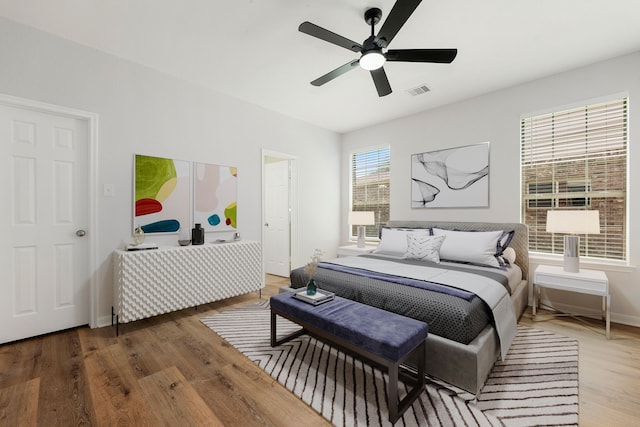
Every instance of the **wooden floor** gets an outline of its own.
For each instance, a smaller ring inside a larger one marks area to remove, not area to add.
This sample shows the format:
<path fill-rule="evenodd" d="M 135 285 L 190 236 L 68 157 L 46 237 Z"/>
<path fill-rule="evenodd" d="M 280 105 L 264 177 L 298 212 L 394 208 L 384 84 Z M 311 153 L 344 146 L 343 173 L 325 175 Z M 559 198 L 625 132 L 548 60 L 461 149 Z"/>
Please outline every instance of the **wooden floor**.
<path fill-rule="evenodd" d="M 109 426 L 199 426 L 324 426 L 329 424 L 305 404 L 277 383 L 201 323 L 200 317 L 260 300 L 256 293 L 220 302 L 127 324 L 118 338 L 111 327 L 97 329 L 79 328 L 0 346 L 0 426 L 73 426 L 86 425 Z M 580 342 L 580 374 L 581 426 L 631 426 L 640 424 L 640 329 L 612 324 L 612 340 L 606 341 L 599 322 L 585 323 L 569 318 L 552 318 L 532 324 L 530 311 L 520 320 L 523 324 L 577 338 Z M 287 282 L 282 278 L 269 277 L 262 298 L 277 293 L 278 287 Z"/>

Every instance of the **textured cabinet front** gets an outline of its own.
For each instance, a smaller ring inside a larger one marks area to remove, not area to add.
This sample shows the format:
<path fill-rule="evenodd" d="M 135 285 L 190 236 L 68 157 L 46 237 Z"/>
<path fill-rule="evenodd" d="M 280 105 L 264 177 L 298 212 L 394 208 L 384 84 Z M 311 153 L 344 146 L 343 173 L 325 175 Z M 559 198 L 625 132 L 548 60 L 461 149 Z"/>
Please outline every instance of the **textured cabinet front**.
<path fill-rule="evenodd" d="M 114 252 L 113 258 L 114 274 L 114 300 L 115 310 L 120 322 L 124 323 L 256 291 L 264 287 L 263 281 L 261 243 L 256 241 L 242 241 L 238 242 L 197 246 L 164 248 L 153 250 L 128 252 L 119 250 Z"/>

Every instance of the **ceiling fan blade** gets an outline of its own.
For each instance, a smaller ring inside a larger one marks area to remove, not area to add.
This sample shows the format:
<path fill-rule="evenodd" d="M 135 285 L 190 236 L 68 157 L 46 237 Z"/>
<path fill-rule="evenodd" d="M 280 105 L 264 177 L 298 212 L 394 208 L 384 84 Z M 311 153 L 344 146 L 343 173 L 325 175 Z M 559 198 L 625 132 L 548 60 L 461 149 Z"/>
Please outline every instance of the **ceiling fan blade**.
<path fill-rule="evenodd" d="M 379 47 L 387 47 L 420 3 L 423 0 L 397 0 L 387 17 L 385 21 L 377 35 L 378 43 Z"/>
<path fill-rule="evenodd" d="M 384 69 L 385 68 L 380 68 L 375 70 L 371 70 L 370 72 L 377 90 L 379 97 L 382 97 L 392 93 L 392 90 Z"/>
<path fill-rule="evenodd" d="M 457 55 L 457 49 L 401 49 L 399 50 L 388 50 L 385 55 L 387 61 L 418 62 L 441 63 L 451 63 Z"/>
<path fill-rule="evenodd" d="M 323 28 L 306 21 L 299 25 L 299 31 L 320 39 L 355 52 L 360 52 L 362 48 L 361 44 L 346 38 Z"/>
<path fill-rule="evenodd" d="M 358 59 L 356 59 L 339 67 L 320 77 L 312 81 L 311 84 L 315 86 L 320 86 L 338 77 L 354 68 L 358 65 Z"/>

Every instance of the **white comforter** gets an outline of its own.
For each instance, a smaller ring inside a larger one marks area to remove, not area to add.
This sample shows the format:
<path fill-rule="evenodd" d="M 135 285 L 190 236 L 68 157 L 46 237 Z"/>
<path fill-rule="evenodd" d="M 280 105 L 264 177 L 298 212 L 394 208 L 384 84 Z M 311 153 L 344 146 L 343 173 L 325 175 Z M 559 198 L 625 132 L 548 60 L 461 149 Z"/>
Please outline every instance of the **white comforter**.
<path fill-rule="evenodd" d="M 446 285 L 474 293 L 486 303 L 491 309 L 500 343 L 501 351 L 501 358 L 504 359 L 517 331 L 517 322 L 510 297 L 503 285 L 492 279 L 471 273 L 424 266 L 401 264 L 391 261 L 356 256 L 336 259 L 329 261 L 334 264 L 376 272 Z"/>

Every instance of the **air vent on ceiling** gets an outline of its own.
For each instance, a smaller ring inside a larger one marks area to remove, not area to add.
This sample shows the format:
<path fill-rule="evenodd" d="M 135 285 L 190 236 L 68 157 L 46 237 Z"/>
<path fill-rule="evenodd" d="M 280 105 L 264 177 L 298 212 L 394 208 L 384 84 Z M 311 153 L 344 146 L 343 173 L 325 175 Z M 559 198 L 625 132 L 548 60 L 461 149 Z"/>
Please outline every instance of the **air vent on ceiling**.
<path fill-rule="evenodd" d="M 429 92 L 430 90 L 426 85 L 422 85 L 418 87 L 417 87 L 407 90 L 407 91 L 410 95 L 415 96 L 423 94 Z"/>

